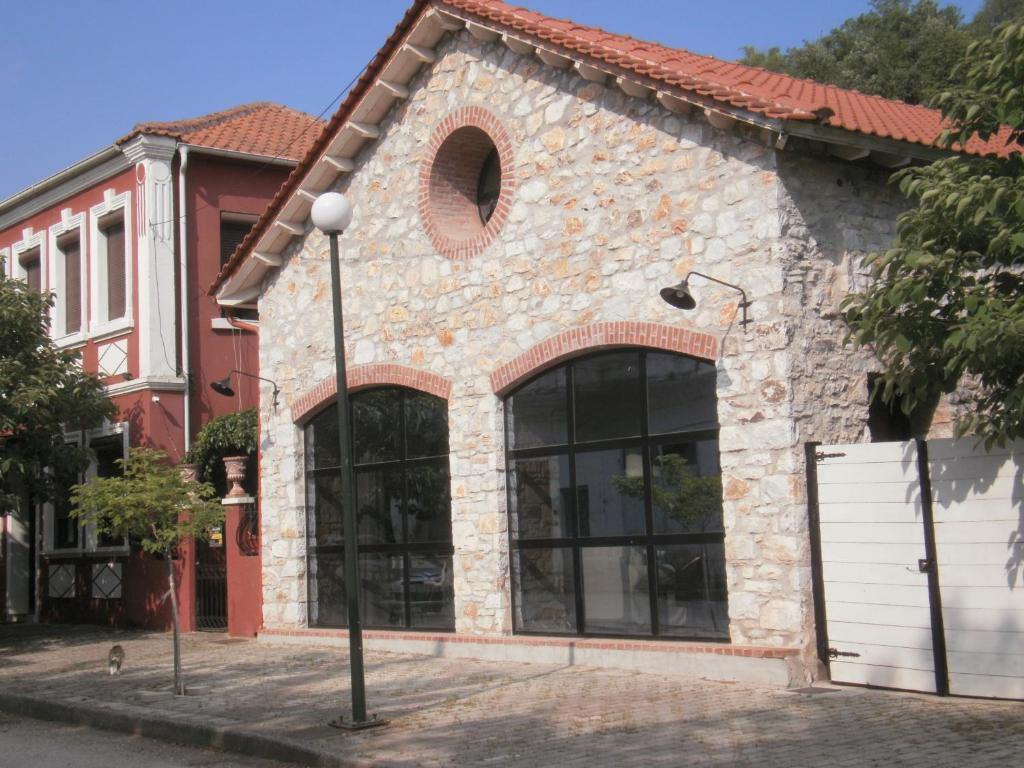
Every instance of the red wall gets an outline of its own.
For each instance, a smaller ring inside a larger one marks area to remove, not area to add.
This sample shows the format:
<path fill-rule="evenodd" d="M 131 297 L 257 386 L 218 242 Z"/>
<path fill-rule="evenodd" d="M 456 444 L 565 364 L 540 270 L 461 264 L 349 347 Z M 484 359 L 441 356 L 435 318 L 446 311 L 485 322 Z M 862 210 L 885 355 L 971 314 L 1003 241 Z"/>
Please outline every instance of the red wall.
<path fill-rule="evenodd" d="M 191 369 L 195 383 L 192 411 L 194 429 L 212 418 L 258 405 L 259 389 L 257 380 L 239 376 L 232 377 L 235 397 L 226 397 L 210 390 L 210 383 L 225 376 L 234 368 L 258 375 L 258 339 L 256 333 L 211 330 L 210 320 L 221 317 L 221 309 L 207 292 L 220 270 L 220 225 L 222 213 L 260 215 L 291 170 L 278 166 L 260 166 L 192 153 L 189 157 L 187 173 L 188 205 L 188 250 L 189 292 L 192 297 L 190 336 Z"/>
<path fill-rule="evenodd" d="M 132 167 L 87 189 L 61 201 L 50 208 L 21 221 L 0 232 L 0 249 L 9 248 L 16 242 L 22 241 L 22 230 L 32 226 L 35 233 L 48 231 L 49 227 L 61 223 L 61 209 L 70 208 L 72 215 L 82 214 L 86 216 L 82 246 L 83 257 L 86 262 L 86 274 L 91 276 L 92 260 L 91 226 L 89 219 L 89 208 L 103 202 L 105 189 L 113 189 L 116 196 L 126 191 L 131 191 L 131 216 L 135 216 L 138 206 L 135 171 Z M 128 371 L 138 376 L 138 343 L 133 332 L 127 331 L 122 335 L 104 339 L 104 344 L 114 339 L 128 337 Z M 81 348 L 84 370 L 96 372 L 97 364 L 97 348 L 93 341 L 87 341 Z M 139 305 L 137 281 L 137 248 L 133 247 L 133 293 L 132 304 L 135 323 L 137 327 Z M 87 317 L 94 317 L 90 290 L 85 297 Z M 44 268 L 44 278 L 48 286 L 53 286 L 54 281 L 47 264 Z M 108 380 L 103 383 L 119 383 L 125 380 L 119 376 Z M 47 234 L 46 256 L 49 263 L 50 254 Z M 133 217 L 133 238 L 136 234 L 136 222 Z"/>
<path fill-rule="evenodd" d="M 258 405 L 258 380 L 233 376 L 234 398 L 213 392 L 208 385 L 234 368 L 258 375 L 258 338 L 256 333 L 211 329 L 211 319 L 222 317 L 219 305 L 206 293 L 220 269 L 220 213 L 260 215 L 287 176 L 290 168 L 220 159 L 194 152 L 189 155 L 186 177 L 188 271 L 189 359 L 185 369 L 191 373 L 191 432 L 193 436 L 212 418 Z M 123 563 L 123 596 L 121 600 L 42 600 L 45 619 L 134 625 L 158 629 L 170 628 L 170 603 L 161 599 L 167 589 L 166 563 L 135 552 L 128 556 L 112 557 L 46 558 L 51 563 L 74 560 L 80 585 L 78 595 L 88 595 L 89 571 L 93 560 L 117 560 Z M 161 449 L 175 462 L 182 462 L 185 448 L 184 397 L 183 393 L 145 390 L 112 398 L 119 411 L 118 420 L 130 423 L 130 444 Z M 61 221 L 60 209 L 71 208 L 73 214 L 86 213 L 82 254 L 91 260 L 89 208 L 103 201 L 103 191 L 112 188 L 116 194 L 131 190 L 132 217 L 136 215 L 140 200 L 133 167 L 0 232 L 0 249 L 22 240 L 22 230 L 30 226 L 38 233 Z M 195 624 L 195 545 L 181 546 L 178 566 L 183 631 L 190 631 Z M 229 578 L 229 583 L 244 583 L 247 591 L 253 589 L 255 601 L 244 600 L 247 615 L 256 612 L 244 629 L 259 625 L 259 584 L 249 572 L 245 579 Z M 117 337 L 128 339 L 128 371 L 138 376 L 138 342 L 133 331 Z M 89 340 L 80 347 L 85 370 L 97 371 L 97 348 Z M 133 245 L 133 311 L 138 325 L 138 249 Z M 118 376 L 103 381 L 107 384 L 124 383 L 124 377 Z M 176 289 L 181 281 L 176 262 Z M 176 187 L 179 161 L 174 162 Z M 46 594 L 44 565 L 42 593 Z M 44 271 L 49 286 L 53 279 Z M 87 274 L 91 274 L 91 263 L 87 262 Z M 133 218 L 133 238 L 137 220 Z"/>

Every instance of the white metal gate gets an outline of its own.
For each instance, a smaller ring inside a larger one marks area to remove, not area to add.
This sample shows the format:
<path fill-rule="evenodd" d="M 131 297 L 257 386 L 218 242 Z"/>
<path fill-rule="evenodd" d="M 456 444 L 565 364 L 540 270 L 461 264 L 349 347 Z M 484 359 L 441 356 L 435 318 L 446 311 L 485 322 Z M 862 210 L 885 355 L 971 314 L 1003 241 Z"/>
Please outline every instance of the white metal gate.
<path fill-rule="evenodd" d="M 913 442 L 810 446 L 808 456 L 819 634 L 819 651 L 828 661 L 833 681 L 933 692 L 1024 699 L 1024 472 L 1024 446 L 993 452 L 976 451 L 972 441 L 937 440 L 926 443 Z"/>

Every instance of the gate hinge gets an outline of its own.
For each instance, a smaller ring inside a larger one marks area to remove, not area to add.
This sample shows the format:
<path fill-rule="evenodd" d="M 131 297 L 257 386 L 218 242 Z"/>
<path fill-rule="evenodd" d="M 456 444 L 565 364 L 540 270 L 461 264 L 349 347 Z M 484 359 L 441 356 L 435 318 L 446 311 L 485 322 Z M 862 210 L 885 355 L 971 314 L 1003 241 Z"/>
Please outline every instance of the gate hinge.
<path fill-rule="evenodd" d="M 815 452 L 815 458 L 816 462 L 821 462 L 828 458 L 832 458 L 845 457 L 847 454 L 839 452 L 835 453 Z"/>
<path fill-rule="evenodd" d="M 853 652 L 847 652 L 841 651 L 835 648 L 829 647 L 828 650 L 828 655 L 830 659 L 836 659 L 843 657 L 859 658 L 861 654 Z"/>

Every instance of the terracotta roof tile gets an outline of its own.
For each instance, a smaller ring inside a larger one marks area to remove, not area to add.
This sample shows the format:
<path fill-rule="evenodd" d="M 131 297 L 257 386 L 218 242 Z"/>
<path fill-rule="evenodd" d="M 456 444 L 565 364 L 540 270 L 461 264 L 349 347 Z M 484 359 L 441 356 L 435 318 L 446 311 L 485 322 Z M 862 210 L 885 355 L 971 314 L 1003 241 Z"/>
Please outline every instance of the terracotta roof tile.
<path fill-rule="evenodd" d="M 797 78 L 649 42 L 564 20 L 552 18 L 496 0 L 439 0 L 440 3 L 543 40 L 547 40 L 600 60 L 714 99 L 725 104 L 781 119 L 817 121 L 822 109 L 832 114 L 821 122 L 825 125 L 854 132 L 929 146 L 933 146 L 942 128 L 941 114 L 935 110 Z M 964 150 L 972 154 L 1008 154 L 1019 149 L 1008 148 L 1005 143 L 1007 131 L 986 142 L 974 137 Z"/>
<path fill-rule="evenodd" d="M 307 114 L 271 102 L 254 102 L 206 115 L 177 121 L 140 123 L 135 126 L 130 134 L 117 141 L 118 145 L 139 134 L 153 134 L 167 136 L 192 145 L 298 161 L 304 157 L 318 136 L 323 122 Z"/>
<path fill-rule="evenodd" d="M 240 265 L 246 253 L 262 236 L 339 129 L 422 14 L 430 6 L 447 8 L 484 24 L 546 42 L 583 56 L 710 98 L 722 104 L 780 119 L 814 122 L 857 133 L 933 147 L 943 125 L 938 111 L 777 73 L 657 44 L 554 18 L 495 0 L 415 0 L 395 29 L 279 192 L 209 289 L 211 296 Z M 1006 147 L 1007 128 L 986 142 L 974 137 L 963 150 L 969 153 L 1006 155 L 1021 149 Z"/>

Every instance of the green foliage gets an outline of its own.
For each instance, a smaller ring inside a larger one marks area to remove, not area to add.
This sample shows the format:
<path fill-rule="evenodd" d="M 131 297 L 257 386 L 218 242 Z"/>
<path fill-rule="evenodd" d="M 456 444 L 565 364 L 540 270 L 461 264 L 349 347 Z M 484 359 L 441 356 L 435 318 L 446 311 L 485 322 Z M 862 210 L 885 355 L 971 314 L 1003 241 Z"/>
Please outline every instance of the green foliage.
<path fill-rule="evenodd" d="M 224 473 L 222 460 L 225 456 L 254 455 L 258 446 L 258 417 L 256 409 L 249 409 L 214 418 L 204 426 L 197 435 L 185 457 L 186 462 L 198 464 L 201 481 L 216 484 L 222 481 Z"/>
<path fill-rule="evenodd" d="M 950 65 L 961 58 L 974 35 L 963 24 L 960 12 L 953 6 L 940 7 L 935 0 L 873 0 L 871 11 L 849 19 L 826 35 L 782 53 L 777 47 L 762 52 L 752 47 L 745 47 L 742 63 L 912 103 L 922 103 L 955 82 Z"/>
<path fill-rule="evenodd" d="M 6 277 L 0 262 L 0 504 L 25 491 L 37 501 L 51 499 L 54 492 L 53 478 L 46 472 L 46 467 L 59 467 L 77 471 L 88 464 L 88 450 L 64 443 L 63 432 L 96 426 L 116 415 L 116 409 L 106 397 L 99 379 L 82 371 L 77 353 L 57 348 L 49 336 L 49 313 L 54 301 L 51 293 L 42 294 L 28 288 L 24 281 Z"/>
<path fill-rule="evenodd" d="M 970 25 L 971 32 L 979 36 L 986 36 L 990 34 L 998 27 L 1004 23 L 1024 18 L 1024 0 L 986 0 L 982 7 L 978 10 Z"/>
<path fill-rule="evenodd" d="M 941 94 L 937 102 L 952 125 L 943 137 L 947 144 L 993 135 L 1001 124 L 1009 126 L 1007 142 L 1018 150 L 1005 159 L 956 156 L 894 174 L 893 181 L 918 205 L 900 217 L 897 237 L 888 252 L 870 256 L 871 284 L 864 293 L 849 296 L 843 306 L 854 342 L 872 346 L 887 368 L 882 385 L 886 402 L 900 394 L 906 412 L 955 388 L 965 375 L 974 379 L 974 412 L 957 424 L 958 434 L 976 434 L 990 446 L 1024 435 L 1024 163 L 1018 147 L 1024 143 L 1024 24 L 1017 23 L 1001 27 L 992 37 L 971 45 L 955 72 L 964 85 Z"/>
<path fill-rule="evenodd" d="M 676 454 L 665 454 L 654 458 L 655 480 L 652 484 L 652 501 L 655 508 L 663 510 L 668 518 L 689 527 L 693 522 L 717 518 L 722 509 L 722 488 L 720 476 L 700 476 L 696 474 L 695 468 L 689 465 L 684 457 Z M 638 499 L 644 499 L 644 477 L 613 476 L 612 481 L 619 493 Z"/>
<path fill-rule="evenodd" d="M 72 516 L 94 525 L 100 533 L 137 540 L 145 552 L 170 556 L 174 547 L 187 538 L 207 539 L 213 527 L 221 524 L 224 518 L 223 507 L 211 486 L 186 481 L 178 468 L 168 463 L 166 455 L 160 451 L 144 448 L 132 448 L 127 458 L 119 461 L 123 471 L 121 476 L 92 478 L 88 482 L 72 487 Z"/>

